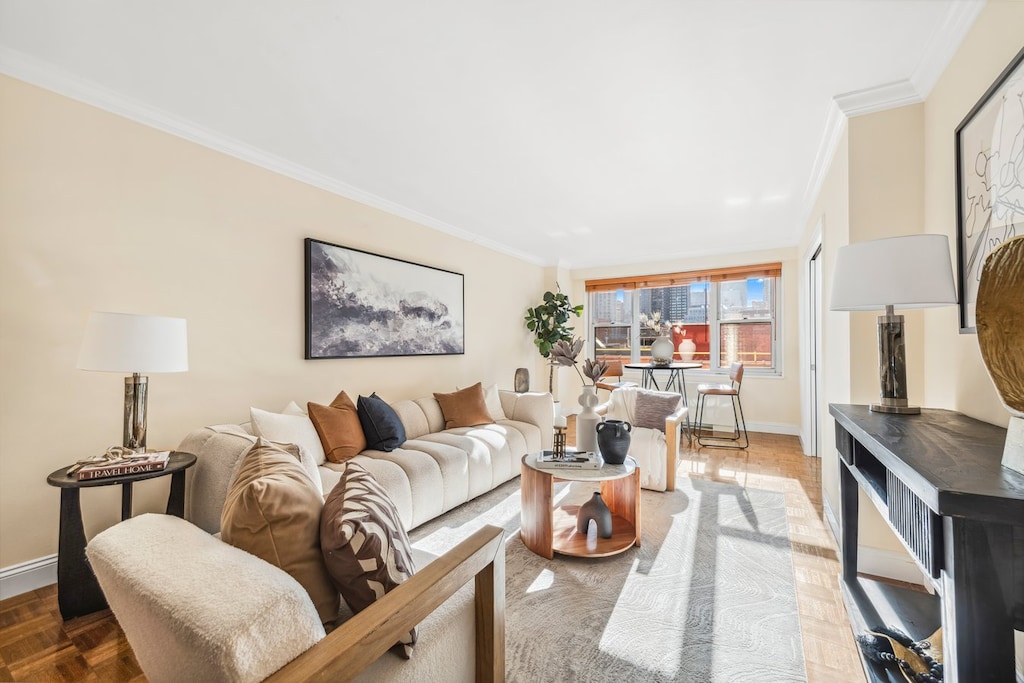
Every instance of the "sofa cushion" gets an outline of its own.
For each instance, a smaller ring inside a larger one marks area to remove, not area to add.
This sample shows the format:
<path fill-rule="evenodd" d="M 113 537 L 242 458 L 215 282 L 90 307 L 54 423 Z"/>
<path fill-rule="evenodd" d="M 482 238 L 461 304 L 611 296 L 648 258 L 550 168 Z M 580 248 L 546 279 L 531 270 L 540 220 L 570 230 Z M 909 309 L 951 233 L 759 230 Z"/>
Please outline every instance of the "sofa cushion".
<path fill-rule="evenodd" d="M 493 421 L 498 421 L 508 419 L 504 411 L 498 391 L 497 385 L 493 384 L 484 389 L 484 397 L 486 406 L 489 414 Z"/>
<path fill-rule="evenodd" d="M 634 427 L 642 427 L 664 431 L 666 417 L 678 410 L 681 398 L 679 394 L 664 392 L 638 391 L 636 395 Z"/>
<path fill-rule="evenodd" d="M 293 456 L 263 439 L 259 439 L 243 456 L 226 498 L 221 518 L 221 532 L 223 540 L 283 569 L 304 587 L 309 594 L 323 623 L 333 623 L 338 614 L 339 598 L 325 567 L 320 549 L 320 517 L 323 499 Z"/>
<path fill-rule="evenodd" d="M 358 396 L 357 412 L 367 443 L 367 448 L 372 450 L 391 451 L 401 446 L 406 440 L 406 435 L 404 426 L 397 414 L 384 400 L 374 393 L 370 397 Z"/>
<path fill-rule="evenodd" d="M 308 402 L 307 407 L 309 416 L 320 438 L 327 461 L 338 463 L 344 462 L 365 450 L 367 443 L 359 417 L 357 407 L 343 390 L 338 395 L 329 406 Z"/>
<path fill-rule="evenodd" d="M 354 612 L 359 612 L 410 577 L 415 571 L 410 542 L 396 510 L 385 491 L 369 472 L 355 462 L 348 464 L 342 477 L 325 501 L 320 523 L 320 540 L 323 558 L 332 580 L 345 601 Z M 396 645 L 396 652 L 408 658 L 417 637 L 415 628 Z"/>
<path fill-rule="evenodd" d="M 308 416 L 301 413 L 296 415 L 281 413 L 275 413 L 253 407 L 249 409 L 254 434 L 270 441 L 285 443 L 293 443 L 298 446 L 304 458 L 308 458 L 317 466 L 325 462 L 325 453 L 319 436 L 312 422 Z"/>
<path fill-rule="evenodd" d="M 438 402 L 445 419 L 445 428 L 449 429 L 461 427 L 469 427 L 494 423 L 485 401 L 482 384 L 478 382 L 472 386 L 450 393 L 433 393 L 434 397 Z"/>

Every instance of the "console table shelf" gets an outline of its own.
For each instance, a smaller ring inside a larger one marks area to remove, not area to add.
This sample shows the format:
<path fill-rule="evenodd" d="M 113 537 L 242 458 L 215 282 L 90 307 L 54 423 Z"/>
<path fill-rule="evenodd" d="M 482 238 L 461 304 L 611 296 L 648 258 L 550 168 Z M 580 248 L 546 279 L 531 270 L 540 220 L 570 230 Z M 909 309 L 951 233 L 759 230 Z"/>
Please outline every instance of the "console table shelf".
<path fill-rule="evenodd" d="M 870 412 L 867 406 L 831 405 L 830 412 L 836 420 L 836 446 L 840 461 L 841 524 L 840 529 L 844 597 L 856 635 L 880 625 L 900 628 L 917 641 L 926 638 L 942 625 L 945 681 L 950 682 L 1014 681 L 1013 629 L 1024 630 L 1024 476 L 1000 466 L 1006 430 L 951 411 L 923 409 L 921 415 L 894 415 Z M 859 490 L 866 493 L 931 582 L 935 595 L 887 585 L 857 576 Z M 871 681 L 899 680 L 883 669 L 873 669 L 865 662 L 865 670 Z"/>

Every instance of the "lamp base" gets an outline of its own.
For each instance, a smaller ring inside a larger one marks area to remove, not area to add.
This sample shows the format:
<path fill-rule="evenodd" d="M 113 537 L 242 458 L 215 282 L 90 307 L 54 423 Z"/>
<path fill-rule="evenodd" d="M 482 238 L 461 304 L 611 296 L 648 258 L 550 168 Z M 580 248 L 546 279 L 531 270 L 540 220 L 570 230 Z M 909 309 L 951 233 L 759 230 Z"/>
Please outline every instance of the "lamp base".
<path fill-rule="evenodd" d="M 130 377 L 125 377 L 124 423 L 123 428 L 123 446 L 138 453 L 146 452 L 148 378 L 135 373 Z"/>
<path fill-rule="evenodd" d="M 878 404 L 871 404 L 869 407 L 870 411 L 891 414 L 903 414 L 912 415 L 921 413 L 920 407 L 914 406 L 897 406 Z"/>

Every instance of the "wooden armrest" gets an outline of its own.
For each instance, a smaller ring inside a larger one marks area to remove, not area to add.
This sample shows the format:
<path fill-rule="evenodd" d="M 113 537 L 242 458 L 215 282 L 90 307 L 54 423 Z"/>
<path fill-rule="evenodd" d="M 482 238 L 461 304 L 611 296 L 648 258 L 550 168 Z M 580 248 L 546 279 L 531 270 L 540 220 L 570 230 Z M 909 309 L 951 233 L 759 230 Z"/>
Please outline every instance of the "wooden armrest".
<path fill-rule="evenodd" d="M 679 425 L 684 422 L 688 411 L 688 406 L 682 405 L 674 412 L 666 417 L 666 435 L 668 435 L 670 430 L 674 429 L 678 429 Z"/>
<path fill-rule="evenodd" d="M 505 559 L 504 530 L 493 526 L 485 526 L 330 633 L 321 641 L 267 679 L 273 683 L 297 681 L 349 681 L 391 648 L 403 634 L 419 623 L 470 580 L 475 578 L 475 604 L 476 628 L 475 649 L 477 681 L 503 681 L 505 674 Z"/>
<path fill-rule="evenodd" d="M 676 472 L 679 462 L 678 450 L 681 437 L 681 425 L 685 421 L 688 411 L 688 406 L 682 405 L 675 412 L 666 417 L 665 429 L 666 443 L 666 476 L 666 491 L 675 491 Z"/>

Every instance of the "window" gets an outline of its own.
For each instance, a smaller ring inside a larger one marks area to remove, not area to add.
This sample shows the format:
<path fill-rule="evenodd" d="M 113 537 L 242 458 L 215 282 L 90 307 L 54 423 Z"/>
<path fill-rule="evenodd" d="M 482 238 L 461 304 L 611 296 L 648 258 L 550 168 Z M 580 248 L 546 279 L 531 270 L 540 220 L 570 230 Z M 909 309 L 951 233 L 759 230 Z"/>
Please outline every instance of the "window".
<path fill-rule="evenodd" d="M 674 360 L 692 360 L 711 370 L 726 369 L 733 362 L 742 360 L 749 371 L 778 372 L 776 303 L 781 276 L 781 263 L 756 266 L 650 276 L 639 278 L 590 281 L 586 283 L 590 301 L 589 314 L 595 357 L 605 359 L 616 359 L 626 362 L 642 362 L 650 359 L 650 346 L 658 336 L 668 336 L 676 349 Z"/>

